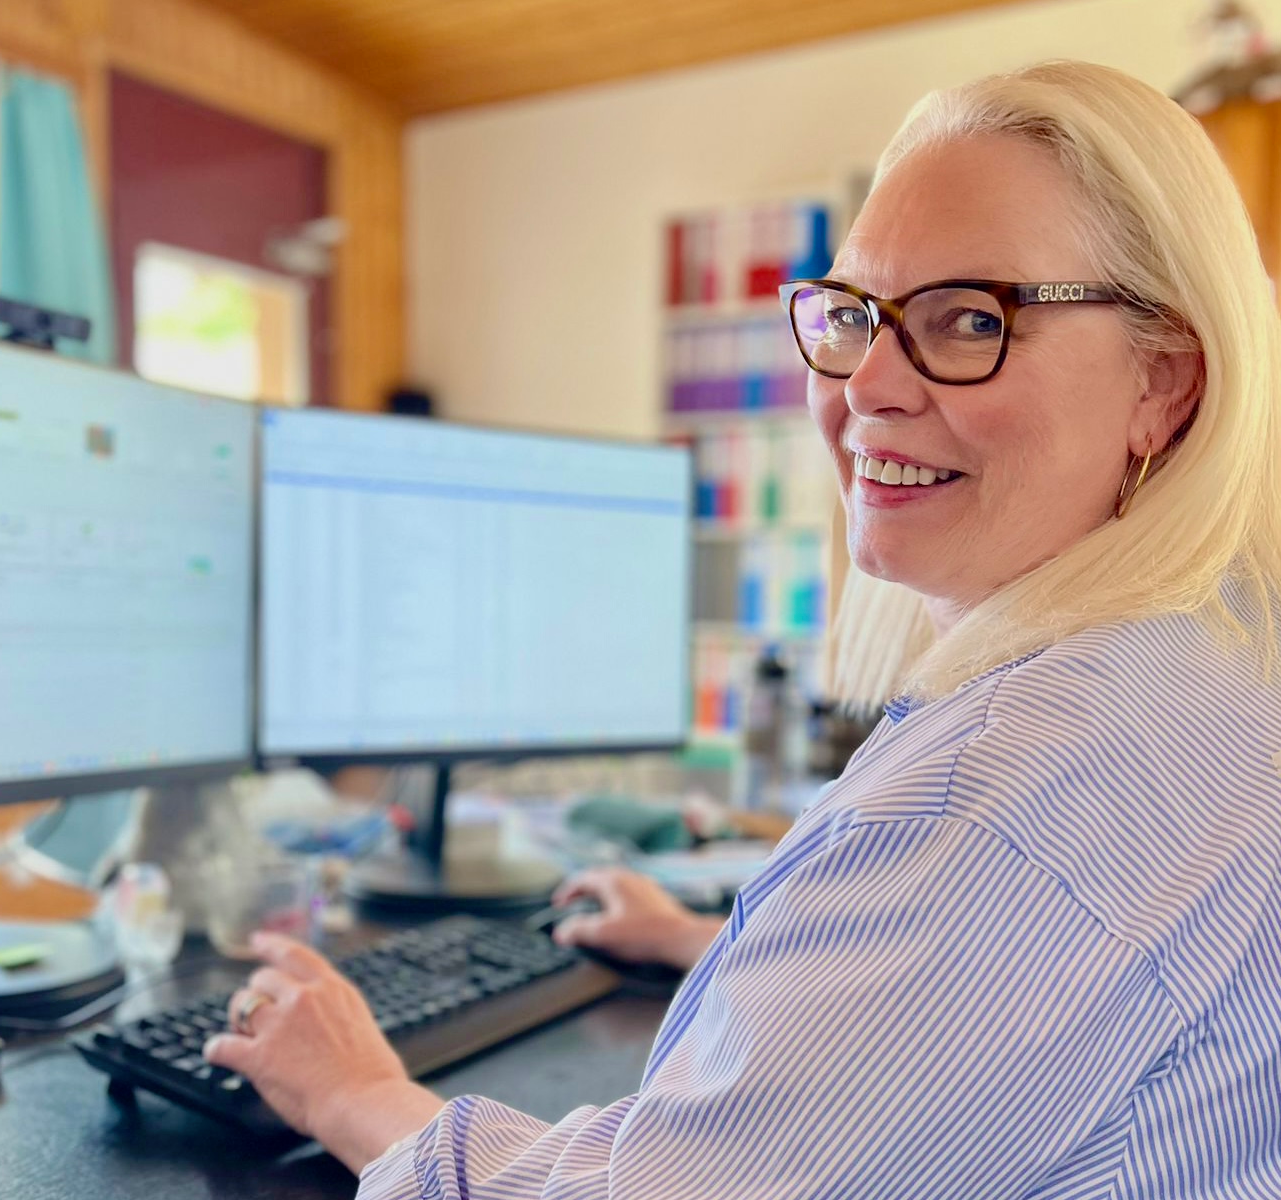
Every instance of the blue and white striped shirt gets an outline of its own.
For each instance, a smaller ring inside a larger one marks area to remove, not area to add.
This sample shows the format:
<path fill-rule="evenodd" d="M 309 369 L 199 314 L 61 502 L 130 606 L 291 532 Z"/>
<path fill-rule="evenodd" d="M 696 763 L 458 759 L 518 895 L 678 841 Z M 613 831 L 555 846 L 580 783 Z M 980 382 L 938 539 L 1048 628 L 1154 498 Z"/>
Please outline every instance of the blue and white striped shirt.
<path fill-rule="evenodd" d="M 838 780 L 807 811 L 738 900 L 723 931 L 682 987 L 661 1027 L 639 1092 L 604 1109 L 580 1108 L 553 1126 L 478 1097 L 456 1098 L 422 1133 L 392 1149 L 362 1175 L 361 1200 L 942 1200 L 1140 1200 L 1279 1200 L 1281 1183 L 1281 693 L 1190 617 L 1173 616 L 1088 631 L 973 680 L 948 697 L 922 706 L 895 706 Z"/>

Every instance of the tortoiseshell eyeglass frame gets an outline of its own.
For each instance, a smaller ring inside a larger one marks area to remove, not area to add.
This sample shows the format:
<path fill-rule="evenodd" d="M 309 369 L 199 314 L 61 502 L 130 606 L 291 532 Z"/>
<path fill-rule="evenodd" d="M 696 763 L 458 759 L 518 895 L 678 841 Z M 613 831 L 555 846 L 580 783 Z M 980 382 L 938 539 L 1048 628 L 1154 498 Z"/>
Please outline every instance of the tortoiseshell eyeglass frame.
<path fill-rule="evenodd" d="M 795 312 L 797 295 L 810 290 L 828 290 L 845 294 L 860 302 L 868 318 L 868 349 L 882 328 L 890 327 L 913 367 L 923 376 L 933 382 L 961 386 L 985 383 L 999 371 L 1007 356 L 1011 331 L 1017 311 L 1025 307 L 1038 304 L 1085 303 L 1134 304 L 1134 297 L 1120 290 L 1098 282 L 1061 281 L 1024 283 L 976 279 L 951 279 L 928 282 L 896 298 L 881 298 L 847 283 L 821 278 L 786 282 L 779 289 L 780 299 L 788 315 L 794 337 L 806 364 L 818 374 L 835 379 L 848 379 L 854 372 L 835 372 L 821 368 L 811 358 L 797 324 Z M 1001 343 L 992 369 L 977 377 L 956 379 L 939 376 L 927 367 L 904 322 L 904 306 L 915 297 L 934 289 L 965 289 L 983 292 L 995 300 L 1002 309 Z"/>

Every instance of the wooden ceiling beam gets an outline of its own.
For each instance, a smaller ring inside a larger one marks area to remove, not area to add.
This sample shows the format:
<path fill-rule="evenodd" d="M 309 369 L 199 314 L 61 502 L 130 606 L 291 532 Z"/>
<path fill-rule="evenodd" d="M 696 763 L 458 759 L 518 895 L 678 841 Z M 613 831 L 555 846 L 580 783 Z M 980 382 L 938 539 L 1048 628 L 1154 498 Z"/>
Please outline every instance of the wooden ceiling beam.
<path fill-rule="evenodd" d="M 792 0 L 618 0 L 204 0 L 210 5 L 390 100 L 399 111 L 422 115 L 700 64 L 888 26 L 948 16 L 1024 0 L 815 0 L 799 6 Z"/>

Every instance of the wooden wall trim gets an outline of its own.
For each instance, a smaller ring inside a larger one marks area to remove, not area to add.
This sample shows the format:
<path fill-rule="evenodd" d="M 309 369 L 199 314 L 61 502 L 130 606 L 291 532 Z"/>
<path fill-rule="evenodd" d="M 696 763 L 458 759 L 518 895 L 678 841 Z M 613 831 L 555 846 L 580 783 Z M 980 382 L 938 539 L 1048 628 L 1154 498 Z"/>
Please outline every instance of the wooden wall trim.
<path fill-rule="evenodd" d="M 107 76 L 114 69 L 324 148 L 329 153 L 329 210 L 347 223 L 348 237 L 338 254 L 333 286 L 336 350 L 333 386 L 335 402 L 346 408 L 377 408 L 388 389 L 404 379 L 404 268 L 402 114 L 380 99 L 361 91 L 330 71 L 191 0 L 0 0 L 0 59 L 68 78 L 79 90 L 87 139 L 100 185 L 109 178 Z"/>
<path fill-rule="evenodd" d="M 44 72 L 79 81 L 83 74 L 86 56 L 78 36 L 80 27 L 72 20 L 65 4 L 36 3 L 29 0 L 8 0 L 0 6 L 0 58 L 11 62 L 25 64 Z"/>
<path fill-rule="evenodd" d="M 340 143 L 345 109 L 353 102 L 349 85 L 291 52 L 252 34 L 228 18 L 186 0 L 114 0 L 104 32 L 112 67 L 152 84 L 179 93 L 302 140 L 333 148 Z"/>

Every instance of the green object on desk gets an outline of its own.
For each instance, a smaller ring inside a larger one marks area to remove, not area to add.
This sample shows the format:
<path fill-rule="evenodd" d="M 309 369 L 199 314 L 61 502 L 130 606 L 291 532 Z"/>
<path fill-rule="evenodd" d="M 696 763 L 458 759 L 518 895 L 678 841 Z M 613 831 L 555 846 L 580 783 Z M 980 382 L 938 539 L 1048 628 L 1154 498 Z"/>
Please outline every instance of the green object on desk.
<path fill-rule="evenodd" d="M 0 949 L 0 969 L 14 970 L 36 965 L 48 957 L 52 952 L 52 947 L 42 943 L 26 943 Z"/>
<path fill-rule="evenodd" d="M 652 804 L 622 796 L 601 796 L 586 798 L 570 809 L 565 820 L 571 828 L 614 840 L 627 840 L 646 853 L 659 853 L 685 849 L 693 845 L 693 838 L 677 808 Z"/>

